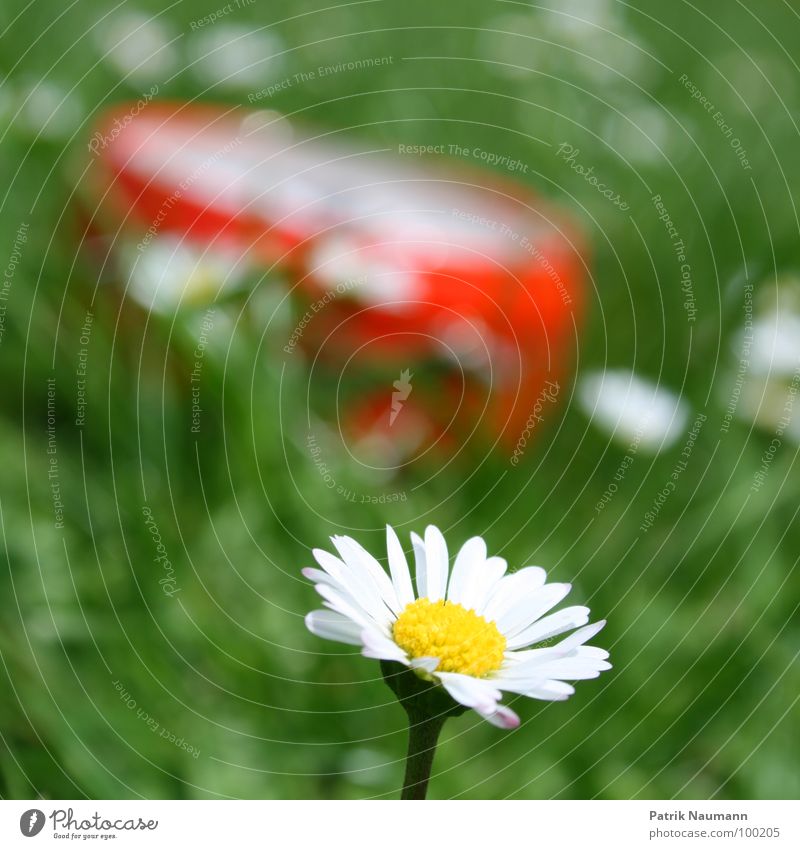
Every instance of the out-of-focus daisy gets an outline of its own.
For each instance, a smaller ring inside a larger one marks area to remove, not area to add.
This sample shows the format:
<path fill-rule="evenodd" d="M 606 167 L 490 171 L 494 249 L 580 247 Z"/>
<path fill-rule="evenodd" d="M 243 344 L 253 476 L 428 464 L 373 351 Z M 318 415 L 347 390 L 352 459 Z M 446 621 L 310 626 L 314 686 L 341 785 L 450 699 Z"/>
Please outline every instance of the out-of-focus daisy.
<path fill-rule="evenodd" d="M 550 4 L 553 10 L 546 14 L 548 24 L 552 29 L 560 31 L 577 39 L 581 38 L 592 37 L 597 34 L 598 29 L 619 29 L 620 23 L 612 0 L 559 0 L 557 4 Z"/>
<path fill-rule="evenodd" d="M 331 537 L 339 556 L 317 548 L 313 553 L 321 569 L 309 568 L 303 570 L 324 600 L 325 610 L 315 610 L 306 616 L 307 627 L 317 636 L 362 647 L 363 656 L 398 663 L 414 671 L 418 677 L 442 687 L 458 704 L 474 710 L 496 726 L 510 729 L 519 726 L 519 717 L 501 701 L 504 692 L 545 700 L 566 700 L 575 690 L 567 681 L 594 678 L 610 667 L 606 650 L 585 645 L 605 625 L 604 621 L 588 625 L 590 609 L 578 605 L 550 613 L 570 592 L 570 584 L 546 582 L 545 570 L 534 565 L 506 575 L 507 565 L 501 557 L 489 557 L 484 539 L 475 536 L 462 545 L 450 570 L 447 545 L 441 531 L 429 525 L 423 538 L 411 533 L 416 565 L 416 594 L 405 554 L 394 530 L 387 526 L 388 573 L 357 541 L 345 536 Z"/>
<path fill-rule="evenodd" d="M 796 412 L 800 405 L 796 397 L 800 391 L 800 275 L 789 273 L 774 281 L 765 281 L 755 289 L 760 294 L 754 300 L 751 317 L 737 336 L 733 351 L 737 358 L 737 369 L 732 381 L 724 381 L 722 398 L 726 406 L 726 421 L 730 419 L 734 411 L 738 417 L 773 433 L 787 436 L 800 443 L 800 417 Z"/>
<path fill-rule="evenodd" d="M 32 81 L 19 92 L 19 116 L 15 124 L 40 138 L 56 141 L 71 137 L 80 126 L 85 110 L 81 101 L 74 91 L 69 92 L 58 85 L 47 80 Z"/>
<path fill-rule="evenodd" d="M 605 123 L 603 131 L 603 137 L 618 156 L 637 164 L 647 165 L 664 161 L 669 158 L 669 146 L 672 142 L 671 125 L 666 111 L 635 99 L 622 106 L 620 113 L 611 113 Z"/>
<path fill-rule="evenodd" d="M 139 81 L 161 81 L 177 66 L 179 57 L 175 45 L 176 37 L 163 20 L 139 10 L 127 9 L 103 21 L 92 29 L 93 39 L 104 60 L 111 64 L 128 79 Z"/>
<path fill-rule="evenodd" d="M 201 246 L 171 235 L 164 235 L 140 244 L 141 251 L 130 246 L 122 255 L 127 262 L 127 292 L 146 309 L 169 315 L 182 306 L 194 306 L 211 303 L 223 293 L 227 293 L 241 287 L 250 265 L 234 250 Z"/>
<path fill-rule="evenodd" d="M 189 48 L 193 64 L 193 71 L 205 83 L 231 89 L 252 86 L 264 85 L 272 81 L 283 65 L 281 53 L 284 49 L 284 43 L 276 33 L 264 29 L 254 30 L 246 26 L 230 24 L 218 24 L 211 28 L 200 30 L 192 34 Z"/>
<path fill-rule="evenodd" d="M 689 414 L 687 403 L 663 385 L 650 382 L 627 370 L 612 370 L 601 372 L 591 372 L 582 376 L 577 387 L 577 398 L 581 407 L 593 423 L 620 441 L 627 443 L 636 442 L 639 448 L 655 453 L 672 445 L 680 435 L 687 423 Z"/>
<path fill-rule="evenodd" d="M 760 376 L 784 378 L 791 377 L 795 374 L 800 366 L 800 314 L 789 307 L 771 312 L 765 312 L 755 318 L 752 325 L 751 362 L 753 372 Z"/>

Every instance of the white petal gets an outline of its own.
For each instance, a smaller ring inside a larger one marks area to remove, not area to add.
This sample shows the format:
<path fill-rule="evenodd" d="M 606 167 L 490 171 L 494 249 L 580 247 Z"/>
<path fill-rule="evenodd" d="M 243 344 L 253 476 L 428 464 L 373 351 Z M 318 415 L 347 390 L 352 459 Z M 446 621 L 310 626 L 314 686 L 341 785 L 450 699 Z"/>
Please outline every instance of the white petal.
<path fill-rule="evenodd" d="M 507 730 L 518 728 L 520 724 L 519 718 L 515 712 L 506 706 L 498 704 L 494 712 L 486 714 L 481 714 L 486 720 L 497 727 Z"/>
<path fill-rule="evenodd" d="M 549 660 L 562 658 L 566 655 L 554 647 L 507 652 L 501 669 L 497 674 L 502 676 L 529 675 L 531 670 L 537 665 Z"/>
<path fill-rule="evenodd" d="M 565 652 L 557 645 L 557 647 L 510 653 L 501 669 L 493 680 L 513 681 L 517 682 L 526 679 L 575 678 L 574 672 L 597 672 L 612 668 L 603 657 L 606 652 L 591 647 L 579 646 Z M 570 674 L 561 674 L 565 669 L 570 671 Z"/>
<path fill-rule="evenodd" d="M 315 583 L 325 583 L 336 587 L 341 588 L 341 583 L 326 572 L 312 567 L 306 567 L 301 570 L 301 572 L 305 578 Z"/>
<path fill-rule="evenodd" d="M 350 537 L 342 536 L 335 536 L 331 539 L 343 559 L 351 568 L 357 564 L 362 567 L 380 597 L 390 610 L 397 614 L 402 610 L 391 580 L 379 562 L 357 542 Z"/>
<path fill-rule="evenodd" d="M 398 661 L 408 666 L 408 658 L 406 654 L 395 642 L 372 629 L 364 629 L 361 633 L 361 638 L 363 642 L 364 646 L 362 653 L 365 657 L 382 660 Z"/>
<path fill-rule="evenodd" d="M 600 673 L 611 668 L 611 665 L 605 661 L 599 661 L 595 664 L 589 664 L 576 659 L 574 660 L 566 660 L 558 665 L 547 665 L 543 667 L 543 671 L 550 677 L 555 679 L 572 680 L 589 680 L 599 677 Z"/>
<path fill-rule="evenodd" d="M 501 696 L 501 692 L 487 679 L 480 679 L 459 673 L 445 672 L 438 672 L 437 676 L 450 695 L 459 703 L 471 708 L 478 709 L 483 713 L 490 713 L 496 711 L 497 703 Z"/>
<path fill-rule="evenodd" d="M 550 680 L 546 675 L 536 674 L 523 677 L 499 677 L 492 679 L 497 686 L 501 690 L 535 698 L 543 698 L 539 695 L 534 694 L 549 689 L 560 694 L 564 699 L 574 693 L 574 687 L 564 681 Z"/>
<path fill-rule="evenodd" d="M 530 566 L 505 576 L 495 587 L 485 606 L 482 615 L 491 621 L 497 621 L 506 613 L 509 608 L 521 599 L 524 595 L 528 595 L 544 585 L 546 578 L 546 572 L 539 567 Z"/>
<path fill-rule="evenodd" d="M 339 613 L 328 610 L 316 610 L 306 614 L 305 623 L 309 631 L 319 637 L 353 645 L 362 645 L 361 632 L 361 626 Z"/>
<path fill-rule="evenodd" d="M 507 648 L 515 649 L 547 640 L 564 632 L 585 625 L 588 620 L 590 613 L 589 608 L 584 606 L 573 606 L 553 613 L 535 622 L 507 641 Z"/>
<path fill-rule="evenodd" d="M 486 559 L 482 567 L 473 574 L 470 585 L 462 589 L 462 599 L 461 604 L 467 609 L 473 609 L 477 613 L 482 615 L 486 604 L 492 593 L 503 577 L 507 569 L 507 562 L 502 558 L 494 556 Z"/>
<path fill-rule="evenodd" d="M 394 529 L 387 525 L 387 549 L 388 561 L 393 584 L 401 610 L 414 601 L 414 594 L 407 560 Z"/>
<path fill-rule="evenodd" d="M 484 565 L 487 553 L 486 545 L 482 537 L 473 537 L 465 542 L 457 554 L 448 587 L 448 599 L 453 602 L 460 603 L 463 595 L 467 593 L 474 580 L 479 580 L 479 574 Z"/>
<path fill-rule="evenodd" d="M 413 668 L 419 668 L 424 670 L 429 673 L 433 673 L 439 665 L 440 659 L 435 657 L 420 657 L 411 659 L 409 665 Z"/>
<path fill-rule="evenodd" d="M 499 630 L 508 637 L 512 637 L 523 630 L 565 598 L 572 588 L 570 584 L 554 584 L 545 585 L 536 590 L 521 597 L 512 605 L 496 620 Z"/>
<path fill-rule="evenodd" d="M 335 580 L 326 582 L 335 588 L 345 598 L 354 600 L 358 606 L 370 612 L 373 617 L 383 619 L 385 605 L 374 583 L 358 557 L 352 562 L 346 563 L 328 552 L 320 549 L 313 549 L 313 555 L 324 571 Z"/>
<path fill-rule="evenodd" d="M 575 688 L 567 682 L 555 680 L 548 680 L 538 688 L 541 689 L 548 690 L 554 693 L 559 693 L 566 697 L 568 697 L 574 694 Z"/>
<path fill-rule="evenodd" d="M 388 633 L 391 618 L 387 609 L 384 619 L 375 618 L 372 613 L 357 605 L 329 585 L 320 583 L 315 585 L 315 589 L 326 601 L 329 607 L 358 623 L 365 628 L 377 625 L 382 630 Z"/>
<path fill-rule="evenodd" d="M 580 656 L 591 657 L 600 660 L 607 660 L 609 656 L 609 652 L 598 647 L 590 646 L 581 646 L 578 650 Z"/>
<path fill-rule="evenodd" d="M 523 695 L 527 695 L 530 691 L 544 683 L 547 679 L 543 677 L 528 676 L 511 678 L 505 677 L 497 677 L 490 679 L 503 691 Z"/>
<path fill-rule="evenodd" d="M 338 581 L 326 572 L 309 567 L 301 570 L 303 575 L 310 580 L 314 582 L 316 590 L 318 585 L 323 584 L 328 586 L 336 592 L 338 596 L 352 608 L 359 610 L 363 608 L 362 604 Z M 375 602 L 370 600 L 370 609 Z"/>
<path fill-rule="evenodd" d="M 427 558 L 425 545 L 422 539 L 416 533 L 412 532 L 411 537 L 415 558 L 415 570 L 417 593 L 418 598 L 425 598 L 428 596 L 427 585 Z"/>
<path fill-rule="evenodd" d="M 544 682 L 540 683 L 524 694 L 529 697 L 549 701 L 561 701 L 565 700 L 574 693 L 574 687 L 564 682 L 549 680 Z"/>
<path fill-rule="evenodd" d="M 446 542 L 440 530 L 436 526 L 430 525 L 426 528 L 425 537 L 427 584 L 427 596 L 430 601 L 437 601 L 445 598 L 449 573 L 449 562 Z"/>
<path fill-rule="evenodd" d="M 341 581 L 343 577 L 346 567 L 342 561 L 334 555 L 322 549 L 316 548 L 311 551 L 314 557 L 322 569 L 334 578 Z"/>
<path fill-rule="evenodd" d="M 570 650 L 582 645 L 598 633 L 606 625 L 606 620 L 602 620 L 582 628 L 570 635 L 556 646 L 563 651 Z"/>

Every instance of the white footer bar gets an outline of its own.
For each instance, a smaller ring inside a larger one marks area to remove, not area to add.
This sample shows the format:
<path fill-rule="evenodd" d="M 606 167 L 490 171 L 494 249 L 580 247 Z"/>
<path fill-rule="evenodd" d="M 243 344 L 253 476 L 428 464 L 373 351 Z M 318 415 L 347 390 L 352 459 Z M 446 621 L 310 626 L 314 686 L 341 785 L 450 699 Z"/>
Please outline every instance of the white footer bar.
<path fill-rule="evenodd" d="M 520 849 L 573 849 L 584 846 L 641 849 L 645 847 L 749 847 L 800 847 L 800 804 L 793 801 L 703 801 L 678 803 L 646 801 L 435 801 L 406 803 L 386 801 L 60 801 L 30 800 L 26 801 L 0 801 L 0 846 L 95 845 L 158 847 L 253 847 L 341 849 L 410 849 L 433 846 L 440 840 L 444 849 L 488 849 L 499 846 Z"/>

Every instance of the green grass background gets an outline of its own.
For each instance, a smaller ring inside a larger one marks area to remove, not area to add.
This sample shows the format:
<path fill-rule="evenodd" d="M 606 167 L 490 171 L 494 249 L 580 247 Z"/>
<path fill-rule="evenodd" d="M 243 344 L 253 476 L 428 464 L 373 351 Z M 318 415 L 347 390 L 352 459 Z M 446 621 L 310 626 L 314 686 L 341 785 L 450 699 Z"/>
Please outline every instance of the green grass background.
<path fill-rule="evenodd" d="M 304 446 L 306 373 L 296 365 L 282 373 L 281 347 L 294 319 L 283 312 L 263 331 L 278 302 L 279 274 L 258 282 L 258 297 L 233 299 L 220 308 L 203 375 L 204 428 L 197 443 L 189 435 L 187 362 L 203 310 L 144 324 L 141 314 L 102 289 L 93 307 L 87 427 L 73 427 L 78 339 L 97 273 L 75 250 L 79 227 L 70 198 L 92 120 L 106 105 L 137 97 L 150 86 L 125 80 L 107 63 L 89 33 L 110 3 L 3 3 L 0 104 L 0 261 L 10 254 L 19 222 L 29 222 L 29 238 L 12 286 L 0 356 L 0 732 L 0 794 L 4 797 L 355 798 L 396 794 L 405 742 L 404 718 L 372 661 L 306 633 L 302 617 L 317 601 L 298 571 L 330 534 L 348 529 L 379 555 L 387 520 L 407 531 L 433 520 L 456 545 L 477 531 L 515 567 L 539 562 L 610 623 L 598 643 L 611 648 L 614 669 L 561 705 L 518 700 L 522 729 L 504 734 L 468 714 L 448 724 L 436 761 L 432 797 L 782 798 L 798 796 L 798 489 L 796 445 L 784 440 L 758 493 L 749 490 L 771 436 L 737 419 L 726 434 L 719 431 L 734 379 L 736 329 L 743 319 L 744 280 L 755 283 L 757 298 L 773 298 L 775 277 L 797 265 L 798 105 L 798 9 L 791 3 L 614 3 L 599 27 L 558 28 L 558 13 L 581 7 L 501 2 L 368 2 L 339 7 L 311 2 L 257 2 L 226 17 L 226 23 L 272 27 L 287 46 L 281 72 L 265 71 L 263 84 L 323 64 L 391 54 L 393 64 L 367 72 L 347 72 L 281 92 L 268 105 L 384 145 L 452 142 L 497 151 L 531 164 L 525 181 L 581 218 L 592 242 L 591 297 L 575 368 L 627 367 L 667 384 L 708 417 L 688 467 L 650 532 L 638 531 L 643 516 L 676 464 L 684 439 L 655 458 L 640 451 L 606 510 L 594 511 L 626 451 L 588 423 L 568 394 L 516 470 L 502 452 L 466 456 L 430 481 L 424 468 L 411 466 L 389 487 L 415 493 L 405 504 L 357 506 L 327 491 Z M 40 138 L 16 113 L 27 87 L 44 78 L 79 100 L 81 125 L 66 139 Z M 690 250 L 698 321 L 687 323 L 671 248 L 649 199 L 660 192 Z M 55 530 L 47 476 L 47 378 L 56 377 L 57 443 L 66 527 Z M 632 205 L 623 215 L 532 136 L 556 146 L 566 140 Z M 142 511 L 145 493 L 178 575 L 179 603 L 162 594 Z M 247 91 L 208 89 L 187 66 L 160 87 L 160 96 L 246 104 Z M 140 3 L 180 35 L 174 46 L 185 58 L 191 23 L 221 3 Z M 684 72 L 708 95 L 742 140 L 753 168 L 746 172 L 715 124 L 678 81 Z M 363 473 L 332 447 L 329 460 L 340 483 L 359 492 L 381 493 L 388 485 Z M 115 681 L 162 727 L 200 751 L 197 758 L 155 734 L 119 696 Z M 654 152 L 637 127 L 656 133 L 663 150 Z"/>

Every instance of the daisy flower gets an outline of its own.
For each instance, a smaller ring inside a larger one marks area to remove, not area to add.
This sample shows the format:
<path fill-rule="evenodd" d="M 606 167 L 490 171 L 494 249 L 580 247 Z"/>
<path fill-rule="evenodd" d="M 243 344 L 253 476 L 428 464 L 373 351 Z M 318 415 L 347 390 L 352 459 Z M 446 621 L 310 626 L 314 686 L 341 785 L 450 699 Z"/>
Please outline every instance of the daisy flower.
<path fill-rule="evenodd" d="M 309 568 L 302 570 L 324 600 L 325 609 L 310 612 L 304 621 L 311 632 L 320 637 L 362 647 L 362 655 L 405 667 L 437 691 L 444 690 L 462 708 L 472 709 L 495 726 L 508 729 L 517 728 L 520 718 L 501 701 L 504 693 L 551 701 L 567 699 L 575 691 L 569 681 L 597 678 L 601 671 L 609 669 L 608 652 L 585 644 L 603 628 L 605 621 L 588 624 L 590 609 L 577 605 L 550 612 L 569 594 L 570 583 L 546 583 L 546 572 L 538 566 L 529 566 L 508 574 L 506 560 L 488 554 L 483 538 L 471 537 L 458 551 L 451 570 L 446 542 L 438 527 L 428 526 L 423 537 L 411 533 L 416 569 L 416 594 L 404 551 L 394 530 L 387 525 L 388 573 L 357 541 L 345 536 L 331 537 L 338 556 L 316 548 L 313 553 L 321 569 Z"/>

